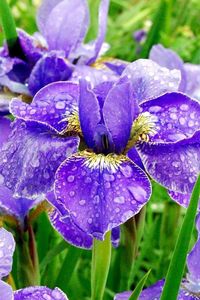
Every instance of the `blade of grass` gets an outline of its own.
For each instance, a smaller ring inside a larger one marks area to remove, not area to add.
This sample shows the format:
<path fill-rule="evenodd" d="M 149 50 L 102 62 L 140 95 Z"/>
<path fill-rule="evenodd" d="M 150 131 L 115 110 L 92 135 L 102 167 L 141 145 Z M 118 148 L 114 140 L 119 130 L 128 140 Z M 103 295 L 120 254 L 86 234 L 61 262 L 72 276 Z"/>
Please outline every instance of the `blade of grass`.
<path fill-rule="evenodd" d="M 152 270 L 149 270 L 138 283 L 135 288 L 129 299 L 130 300 L 137 300 L 139 297 L 142 291 L 146 281 L 151 271 Z"/>
<path fill-rule="evenodd" d="M 167 274 L 165 283 L 161 297 L 161 300 L 176 300 L 181 282 L 184 270 L 187 255 L 190 241 L 194 226 L 197 209 L 200 195 L 200 175 L 199 175 L 192 193 L 191 200 L 185 215 L 184 219 L 179 235 Z"/>
<path fill-rule="evenodd" d="M 148 34 L 148 35 L 141 52 L 141 57 L 146 58 L 147 58 L 150 50 L 153 45 L 159 42 L 161 37 L 162 33 L 165 33 L 169 31 L 170 22 L 171 16 L 172 4 L 174 0 L 161 0 L 157 11 L 154 17 L 152 26 Z"/>

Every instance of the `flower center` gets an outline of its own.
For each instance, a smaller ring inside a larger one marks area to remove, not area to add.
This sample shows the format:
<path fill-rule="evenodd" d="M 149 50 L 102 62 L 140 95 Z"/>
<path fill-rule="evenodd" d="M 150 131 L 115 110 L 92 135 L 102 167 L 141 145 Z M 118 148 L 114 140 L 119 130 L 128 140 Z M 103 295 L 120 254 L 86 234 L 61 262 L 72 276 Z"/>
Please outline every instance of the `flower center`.
<path fill-rule="evenodd" d="M 138 141 L 142 141 L 149 142 L 151 134 L 152 136 L 156 134 L 156 126 L 157 118 L 149 113 L 147 112 L 143 113 L 141 113 L 135 120 L 132 126 L 130 137 L 129 141 L 127 145 L 126 150 L 127 151 L 135 145 Z"/>
<path fill-rule="evenodd" d="M 121 163 L 128 160 L 124 155 L 117 155 L 113 153 L 106 155 L 100 153 L 100 154 L 93 153 L 93 152 L 84 151 L 80 153 L 79 156 L 83 157 L 87 157 L 87 159 L 84 164 L 89 168 L 92 169 L 98 168 L 100 165 L 100 170 L 101 172 L 105 168 L 113 173 L 118 169 Z"/>
<path fill-rule="evenodd" d="M 74 110 L 71 114 L 61 121 L 67 121 L 67 125 L 65 129 L 61 132 L 61 134 L 74 135 L 78 134 L 78 135 L 82 136 L 82 133 L 79 118 L 78 111 L 76 110 Z"/>

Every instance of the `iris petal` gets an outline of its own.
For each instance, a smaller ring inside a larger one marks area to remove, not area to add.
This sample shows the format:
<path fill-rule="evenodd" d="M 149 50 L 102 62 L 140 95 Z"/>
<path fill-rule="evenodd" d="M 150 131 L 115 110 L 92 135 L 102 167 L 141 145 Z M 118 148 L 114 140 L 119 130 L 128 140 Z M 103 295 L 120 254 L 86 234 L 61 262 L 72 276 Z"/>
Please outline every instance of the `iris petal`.
<path fill-rule="evenodd" d="M 14 292 L 14 300 L 30 300 L 28 299 L 35 300 L 42 299 L 55 300 L 59 299 L 60 300 L 68 300 L 67 296 L 59 289 L 57 288 L 53 289 L 53 290 L 47 287 L 41 286 L 35 286 L 33 287 L 28 287 Z"/>
<path fill-rule="evenodd" d="M 77 84 L 69 82 L 58 82 L 50 84 L 42 89 L 37 93 L 33 99 L 32 103 L 30 105 L 23 102 L 18 99 L 13 99 L 10 105 L 10 109 L 12 113 L 15 117 L 24 119 L 25 120 L 33 120 L 48 124 L 57 130 L 61 131 L 65 129 L 67 125 L 67 118 L 74 110 L 77 106 L 77 103 L 79 95 L 79 88 Z"/>
<path fill-rule="evenodd" d="M 1 157 L 0 162 L 0 169 L 1 177 L 7 187 L 13 190 L 15 197 L 36 198 L 36 197 L 51 190 L 54 182 L 54 174 L 58 167 L 65 158 L 77 151 L 78 143 L 78 138 L 63 138 L 57 135 L 57 133 L 51 128 L 49 126 L 32 121 L 26 122 L 17 120 L 9 140 L 4 146 L 0 154 Z"/>
<path fill-rule="evenodd" d="M 10 286 L 6 283 L 0 280 L 0 285 L 1 299 L 12 300 L 13 300 L 13 292 L 11 286 Z"/>
<path fill-rule="evenodd" d="M 199 119 L 200 111 L 200 104 L 183 94 L 179 93 L 168 93 L 158 98 L 148 101 L 141 104 L 142 111 L 150 113 L 155 119 L 155 130 L 157 133 L 151 137 L 151 142 L 175 142 L 191 136 L 200 128 L 200 117 Z"/>
<path fill-rule="evenodd" d="M 154 61 L 158 64 L 163 67 L 165 67 L 171 70 L 178 69 L 176 70 L 180 70 L 181 74 L 181 80 L 179 88 L 179 91 L 185 92 L 187 80 L 186 79 L 186 72 L 184 66 L 184 64 L 182 60 L 173 50 L 165 48 L 161 45 L 160 44 L 152 47 L 151 52 L 150 50 L 149 58 Z"/>
<path fill-rule="evenodd" d="M 141 143 L 137 145 L 137 149 L 139 153 L 145 168 L 150 175 L 157 181 L 164 186 L 170 190 L 175 192 L 179 192 L 185 194 L 190 194 L 193 188 L 195 182 L 200 171 L 200 131 L 198 131 L 190 138 L 179 141 L 175 143 L 157 143 L 153 144 Z"/>
<path fill-rule="evenodd" d="M 151 192 L 151 187 L 148 178 L 143 171 L 125 157 L 113 155 L 105 156 L 101 154 L 97 155 L 83 152 L 82 155 L 78 154 L 65 161 L 60 167 L 57 172 L 55 186 L 57 201 L 62 202 L 66 209 L 69 213 L 72 220 L 79 228 L 96 238 L 103 239 L 105 233 L 115 227 L 125 222 L 137 213 L 149 199 Z"/>
<path fill-rule="evenodd" d="M 0 254 L 1 252 L 0 259 L 0 278 L 7 276 L 11 271 L 12 267 L 12 257 L 14 252 L 15 246 L 14 238 L 13 238 L 12 234 L 3 228 L 0 228 Z"/>
<path fill-rule="evenodd" d="M 115 147 L 115 152 L 120 153 L 126 146 L 129 139 L 131 130 L 133 117 L 132 112 L 131 93 L 131 88 L 129 82 L 125 82 L 125 83 L 114 85 L 109 92 L 105 100 L 103 108 L 103 116 L 105 124 L 108 130 L 111 134 Z M 134 110 L 133 114 L 135 114 Z"/>
<path fill-rule="evenodd" d="M 180 71 L 176 70 L 169 70 L 160 66 L 151 60 L 140 59 L 128 65 L 122 74 L 124 76 L 128 77 L 132 83 L 134 94 L 135 99 L 140 103 L 147 100 L 155 98 L 168 92 L 177 91 L 181 80 Z"/>
<path fill-rule="evenodd" d="M 28 80 L 28 86 L 31 93 L 33 95 L 43 87 L 50 83 L 60 81 L 65 81 L 69 79 L 72 73 L 72 66 L 66 61 L 64 57 L 64 52 L 63 54 L 58 52 L 52 51 L 42 57 L 35 65 L 32 70 L 32 71 Z"/>

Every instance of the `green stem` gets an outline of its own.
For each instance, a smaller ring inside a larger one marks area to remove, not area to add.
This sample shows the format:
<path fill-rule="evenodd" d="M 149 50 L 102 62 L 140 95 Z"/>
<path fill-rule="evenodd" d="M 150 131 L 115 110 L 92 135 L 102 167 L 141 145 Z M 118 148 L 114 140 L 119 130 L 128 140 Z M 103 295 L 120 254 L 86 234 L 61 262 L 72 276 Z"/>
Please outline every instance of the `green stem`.
<path fill-rule="evenodd" d="M 101 241 L 94 239 L 93 245 L 92 256 L 92 261 L 91 282 L 91 300 L 102 300 L 104 295 L 105 288 L 109 270 L 111 257 L 111 243 L 110 239 L 112 233 L 108 232 L 105 237 L 105 241 Z"/>
<path fill-rule="evenodd" d="M 37 251 L 35 240 L 34 233 L 32 229 L 29 224 L 28 228 L 28 232 L 21 231 L 17 242 L 18 256 L 18 279 L 20 284 L 20 288 L 29 286 L 40 285 L 40 277 L 38 260 Z"/>
<path fill-rule="evenodd" d="M 18 34 L 17 34 L 15 22 L 13 17 L 9 6 L 7 2 L 7 0 L 0 0 L 0 19 L 3 29 L 8 48 L 9 54 L 12 57 L 18 57 L 23 59 L 25 58 L 18 38 Z"/>

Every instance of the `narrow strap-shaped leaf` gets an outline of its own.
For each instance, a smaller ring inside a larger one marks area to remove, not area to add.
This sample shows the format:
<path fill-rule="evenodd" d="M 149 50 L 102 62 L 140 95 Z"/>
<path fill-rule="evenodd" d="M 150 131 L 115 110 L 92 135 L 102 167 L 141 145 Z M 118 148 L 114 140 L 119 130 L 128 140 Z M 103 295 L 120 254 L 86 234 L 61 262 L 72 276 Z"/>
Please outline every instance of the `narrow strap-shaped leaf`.
<path fill-rule="evenodd" d="M 68 248 L 68 243 L 67 245 L 66 241 L 63 240 L 52 249 L 50 250 L 49 251 L 41 262 L 40 267 L 40 271 L 42 275 L 45 270 L 45 269 L 50 262 L 51 262 L 53 258 Z"/>
<path fill-rule="evenodd" d="M 175 0 L 160 0 L 160 4 L 156 13 L 154 17 L 152 26 L 149 32 L 141 52 L 141 57 L 146 58 L 147 58 L 150 50 L 152 46 L 160 41 L 161 34 L 165 32 L 169 29 L 170 18 L 171 14 L 172 2 Z"/>
<path fill-rule="evenodd" d="M 91 299 L 94 300 L 102 300 L 103 298 L 104 293 L 107 279 L 110 265 L 111 255 L 111 243 L 110 238 L 111 234 L 112 233 L 108 232 L 105 237 L 105 241 L 94 240 L 92 254 L 92 261 L 91 282 L 91 290 L 92 294 Z"/>
<path fill-rule="evenodd" d="M 65 257 L 61 268 L 55 283 L 55 286 L 59 287 L 63 292 L 67 292 L 67 288 L 72 277 L 73 273 L 76 269 L 76 267 L 83 251 L 83 249 L 77 248 L 70 245 L 69 246 L 67 253 Z"/>
<path fill-rule="evenodd" d="M 165 283 L 161 297 L 161 300 L 176 300 L 178 295 L 179 289 L 181 282 L 184 270 L 187 255 L 190 241 L 194 226 L 195 219 L 200 195 L 200 176 L 199 176 L 194 187 L 191 198 L 190 203 L 187 209 L 181 229 L 179 235 L 167 274 Z"/>
<path fill-rule="evenodd" d="M 1 0 L 0 3 L 0 19 L 3 29 L 5 36 L 6 41 L 8 46 L 9 54 L 12 57 L 18 57 L 24 59 L 25 59 L 25 57 L 21 48 L 20 42 L 19 41 L 15 23 L 14 19 L 10 10 L 10 8 L 7 2 L 7 0 Z"/>
<path fill-rule="evenodd" d="M 130 297 L 129 300 L 137 300 L 139 297 L 142 291 L 148 277 L 151 271 L 152 270 L 149 270 L 138 283 L 135 288 Z"/>

